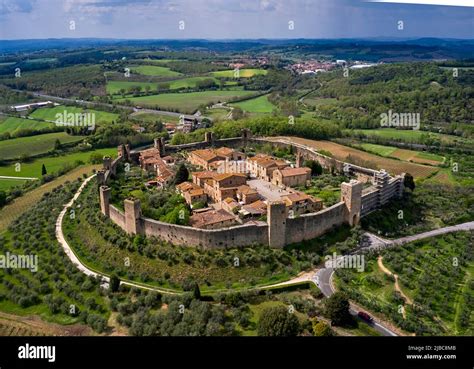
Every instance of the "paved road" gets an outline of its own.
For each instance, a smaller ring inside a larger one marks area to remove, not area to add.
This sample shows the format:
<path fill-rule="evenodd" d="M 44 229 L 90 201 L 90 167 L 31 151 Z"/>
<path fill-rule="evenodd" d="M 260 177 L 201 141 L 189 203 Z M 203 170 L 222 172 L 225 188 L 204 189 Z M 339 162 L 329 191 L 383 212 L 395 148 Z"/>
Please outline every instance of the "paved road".
<path fill-rule="evenodd" d="M 474 230 L 474 222 L 468 222 L 457 225 L 446 227 L 422 233 L 393 240 L 387 240 L 370 233 L 365 234 L 370 241 L 368 246 L 356 250 L 353 254 L 368 250 L 378 250 L 391 247 L 398 246 L 411 242 L 439 235 L 460 231 L 465 231 Z M 314 279 L 314 283 L 316 283 L 324 295 L 328 297 L 332 295 L 335 291 L 334 285 L 332 283 L 334 272 L 334 268 L 322 268 L 316 272 Z M 385 335 L 396 336 L 396 333 L 392 331 L 378 322 L 374 321 L 371 325 L 379 332 Z M 351 314 L 357 315 L 358 310 L 351 307 Z"/>
<path fill-rule="evenodd" d="M 421 233 L 416 235 L 408 236 L 392 240 L 385 239 L 378 236 L 370 233 L 366 233 L 366 236 L 371 240 L 371 244 L 367 247 L 360 250 L 387 248 L 388 247 L 398 246 L 415 241 L 431 237 L 454 232 L 463 231 L 467 231 L 474 230 L 474 222 L 467 222 L 457 225 L 444 227 L 439 229 L 434 230 Z"/>
<path fill-rule="evenodd" d="M 5 179 L 22 180 L 37 180 L 40 178 L 32 177 L 23 177 L 7 176 L 0 176 L 0 179 Z"/>
<path fill-rule="evenodd" d="M 106 275 L 97 272 L 89 268 L 80 261 L 66 240 L 62 228 L 62 224 L 64 217 L 68 210 L 78 198 L 89 181 L 93 179 L 96 175 L 95 174 L 85 179 L 74 196 L 64 207 L 57 219 L 56 224 L 56 237 L 64 251 L 73 264 L 83 273 L 89 276 L 93 276 L 102 279 L 101 287 L 108 288 L 110 278 Z M 133 282 L 121 281 L 121 284 L 148 290 L 152 290 L 167 294 L 176 294 L 173 292 L 158 288 L 144 286 Z"/>

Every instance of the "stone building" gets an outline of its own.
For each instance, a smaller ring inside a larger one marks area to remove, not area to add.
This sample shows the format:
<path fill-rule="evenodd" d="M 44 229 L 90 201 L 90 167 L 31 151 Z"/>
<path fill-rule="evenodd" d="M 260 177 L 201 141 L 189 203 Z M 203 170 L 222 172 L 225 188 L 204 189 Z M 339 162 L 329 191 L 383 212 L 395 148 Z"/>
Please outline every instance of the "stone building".
<path fill-rule="evenodd" d="M 193 227 L 203 229 L 215 229 L 220 228 L 227 227 L 238 224 L 236 217 L 230 213 L 226 211 L 221 209 L 222 210 L 214 210 L 198 213 L 193 214 L 190 218 L 190 225 Z"/>
<path fill-rule="evenodd" d="M 270 182 L 272 178 L 273 172 L 278 169 L 283 169 L 289 165 L 284 161 L 275 159 L 267 155 L 259 154 L 247 160 L 248 165 L 248 169 L 251 177 L 262 179 Z"/>
<path fill-rule="evenodd" d="M 238 187 L 246 184 L 246 175 L 237 173 L 224 173 L 215 175 L 212 179 L 208 180 L 204 185 L 204 190 L 208 196 L 218 203 L 228 197 L 235 198 L 237 191 Z"/>
<path fill-rule="evenodd" d="M 236 196 L 238 200 L 239 201 L 245 204 L 249 204 L 258 200 L 259 199 L 259 195 L 257 191 L 247 185 L 242 185 L 237 188 Z"/>
<path fill-rule="evenodd" d="M 302 214 L 310 213 L 318 211 L 323 208 L 323 201 L 314 197 L 301 192 L 295 192 L 281 197 L 282 200 L 286 205 L 289 216 L 298 216 Z"/>
<path fill-rule="evenodd" d="M 245 159 L 245 154 L 226 147 L 222 147 L 215 149 L 203 149 L 191 151 L 188 156 L 188 161 L 192 164 L 203 168 L 206 170 L 212 169 L 212 164 L 216 165 L 217 162 L 234 161 L 239 161 Z"/>
<path fill-rule="evenodd" d="M 272 183 L 277 186 L 282 187 L 291 187 L 306 186 L 311 179 L 311 169 L 306 167 L 294 168 L 290 168 L 289 167 L 282 169 L 277 169 L 273 171 L 272 179 Z"/>

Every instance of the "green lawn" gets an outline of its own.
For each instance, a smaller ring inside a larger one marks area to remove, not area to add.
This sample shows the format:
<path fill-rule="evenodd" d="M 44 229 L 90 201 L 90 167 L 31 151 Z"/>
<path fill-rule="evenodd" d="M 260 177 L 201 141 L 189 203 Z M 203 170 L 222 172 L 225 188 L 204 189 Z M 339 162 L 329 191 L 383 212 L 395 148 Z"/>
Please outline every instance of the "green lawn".
<path fill-rule="evenodd" d="M 163 109 L 177 109 L 183 111 L 193 111 L 203 104 L 207 105 L 214 103 L 231 100 L 232 98 L 251 95 L 253 92 L 241 90 L 225 90 L 221 91 L 217 90 L 218 91 L 209 91 L 186 93 L 171 93 L 147 96 L 133 98 L 129 98 L 129 100 L 136 104 L 152 106 L 158 106 Z M 120 102 L 126 99 L 119 99 Z"/>
<path fill-rule="evenodd" d="M 38 130 L 50 127 L 54 127 L 53 123 L 44 122 L 30 119 L 19 118 L 15 117 L 9 117 L 1 122 L 0 123 L 0 134 L 8 132 L 11 134 L 15 133 L 17 131 L 24 129 Z"/>
<path fill-rule="evenodd" d="M 253 99 L 247 100 L 237 103 L 230 105 L 240 107 L 243 111 L 251 113 L 271 113 L 276 107 L 268 99 L 268 95 L 264 95 Z"/>
<path fill-rule="evenodd" d="M 0 158 L 5 159 L 13 159 L 18 158 L 22 155 L 26 155 L 31 156 L 45 153 L 54 149 L 54 145 L 57 138 L 63 144 L 82 141 L 85 136 L 71 136 L 64 132 L 55 132 L 57 133 L 52 133 L 12 139 L 0 141 Z"/>
<path fill-rule="evenodd" d="M 82 152 L 75 153 L 61 156 L 40 158 L 28 163 L 22 163 L 20 172 L 16 172 L 14 164 L 6 166 L 0 166 L 0 176 L 37 177 L 35 178 L 40 178 L 42 165 L 44 164 L 48 173 L 53 173 L 60 169 L 63 165 L 74 162 L 78 160 L 88 163 L 91 154 L 97 152 L 103 155 L 116 156 L 117 152 L 117 148 L 108 148 L 104 149 L 100 149 L 92 151 Z"/>
<path fill-rule="evenodd" d="M 379 155 L 388 157 L 389 156 L 396 150 L 396 148 L 387 146 L 372 144 L 364 144 L 366 143 L 358 145 L 361 147 L 366 151 L 377 154 Z"/>
<path fill-rule="evenodd" d="M 256 75 L 263 75 L 267 74 L 267 71 L 263 69 L 240 69 L 239 72 L 239 78 L 248 78 L 252 77 Z M 210 74 L 216 77 L 231 78 L 235 78 L 234 71 L 235 70 L 225 70 L 223 71 L 219 71 L 213 72 Z"/>
<path fill-rule="evenodd" d="M 84 109 L 79 107 L 62 105 L 50 108 L 43 108 L 35 110 L 30 116 L 34 118 L 52 121 L 56 121 L 56 114 L 62 114 L 66 110 L 66 114 L 73 113 L 73 114 L 85 112 L 95 114 L 95 124 L 109 124 L 118 119 L 119 115 L 114 113 L 90 109 Z"/>
<path fill-rule="evenodd" d="M 169 68 L 158 66 L 142 65 L 144 66 L 139 66 L 131 68 L 131 72 L 149 76 L 157 76 L 168 77 L 179 76 L 183 74 L 173 71 Z"/>

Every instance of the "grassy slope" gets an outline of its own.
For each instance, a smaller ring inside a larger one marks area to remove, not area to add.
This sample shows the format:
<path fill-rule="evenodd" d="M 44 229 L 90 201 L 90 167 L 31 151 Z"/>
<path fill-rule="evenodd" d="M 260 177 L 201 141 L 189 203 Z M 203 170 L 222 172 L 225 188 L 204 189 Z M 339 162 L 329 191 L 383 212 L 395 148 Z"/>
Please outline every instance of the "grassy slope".
<path fill-rule="evenodd" d="M 242 69 L 240 70 L 239 71 L 239 77 L 242 78 L 248 78 L 252 77 L 256 75 L 263 75 L 267 74 L 267 71 L 262 69 Z M 223 70 L 225 71 L 220 71 L 212 72 L 211 74 L 216 77 L 233 78 L 234 78 L 234 70 Z"/>
<path fill-rule="evenodd" d="M 92 153 L 100 153 L 104 155 L 114 156 L 118 151 L 114 148 L 110 148 L 108 149 L 100 149 L 92 151 L 82 152 L 75 153 L 61 156 L 40 158 L 28 163 L 22 163 L 20 172 L 16 172 L 14 164 L 7 166 L 0 166 L 0 175 L 5 176 L 32 177 L 41 178 L 41 172 L 42 164 L 44 164 L 49 174 L 57 171 L 65 164 L 72 163 L 78 160 L 80 160 L 87 163 Z"/>
<path fill-rule="evenodd" d="M 11 134 L 17 131 L 22 129 L 26 129 L 39 130 L 45 128 L 52 127 L 55 125 L 52 123 L 45 122 L 29 119 L 20 118 L 14 117 L 9 117 L 0 123 L 0 134 L 8 132 Z"/>
<path fill-rule="evenodd" d="M 159 66 L 155 66 L 143 65 L 144 66 L 140 66 L 131 68 L 131 72 L 134 73 L 151 76 L 159 76 L 168 77 L 179 76 L 183 74 L 171 70 L 168 68 Z"/>
<path fill-rule="evenodd" d="M 81 141 L 84 137 L 82 136 L 71 136 L 64 132 L 55 132 L 57 133 L 52 133 L 26 137 L 17 138 L 8 140 L 0 141 L 0 158 L 5 159 L 14 159 L 19 157 L 24 154 L 31 156 L 48 152 L 54 148 L 54 143 L 58 138 L 62 144 Z"/>
<path fill-rule="evenodd" d="M 243 111 L 251 113 L 271 113 L 276 107 L 268 99 L 268 95 L 263 95 L 265 96 L 260 96 L 256 98 L 248 100 L 233 104 L 230 105 L 234 106 L 239 106 Z"/>
<path fill-rule="evenodd" d="M 101 165 L 87 165 L 75 169 L 67 174 L 57 178 L 56 179 L 41 186 L 16 199 L 10 204 L 0 210 L 0 233 L 7 229 L 8 225 L 15 219 L 33 206 L 40 200 L 44 193 L 49 192 L 53 189 L 63 184 L 67 181 L 71 181 L 81 177 L 84 173 L 89 174 L 91 173 L 93 169 L 97 169 L 101 168 Z"/>
<path fill-rule="evenodd" d="M 30 116 L 36 118 L 45 120 L 56 121 L 56 114 L 62 114 L 65 110 L 67 114 L 72 113 L 79 113 L 86 112 L 95 114 L 95 120 L 96 124 L 107 124 L 117 120 L 119 116 L 118 114 L 107 112 L 89 109 L 85 109 L 77 107 L 71 106 L 58 106 L 51 108 L 44 108 L 35 110 Z"/>
<path fill-rule="evenodd" d="M 212 102 L 225 101 L 235 97 L 250 95 L 252 92 L 241 90 L 226 90 L 222 91 L 216 90 L 218 91 L 210 91 L 187 93 L 173 93 L 131 98 L 129 100 L 136 104 L 149 105 L 157 105 L 163 108 L 180 109 L 184 109 L 188 110 L 195 109 L 202 104 L 208 104 Z"/>

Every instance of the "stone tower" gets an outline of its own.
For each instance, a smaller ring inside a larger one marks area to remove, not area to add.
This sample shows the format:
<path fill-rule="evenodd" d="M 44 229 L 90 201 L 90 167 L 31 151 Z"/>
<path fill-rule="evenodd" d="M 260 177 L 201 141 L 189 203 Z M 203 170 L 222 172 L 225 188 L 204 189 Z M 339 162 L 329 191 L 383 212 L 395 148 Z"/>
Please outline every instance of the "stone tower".
<path fill-rule="evenodd" d="M 350 224 L 348 225 L 354 226 L 358 224 L 360 219 L 361 206 L 362 188 L 362 183 L 352 179 L 349 183 L 345 182 L 341 184 L 341 201 L 345 202 L 347 210 L 347 216 L 346 221 Z"/>
<path fill-rule="evenodd" d="M 160 154 L 160 157 L 163 157 L 165 153 L 165 151 L 164 138 L 155 138 L 154 141 L 154 148 L 158 149 Z"/>
<path fill-rule="evenodd" d="M 269 203 L 267 207 L 268 238 L 270 248 L 271 247 L 278 248 L 282 248 L 285 246 L 286 230 L 286 204 L 281 201 L 275 201 Z"/>
<path fill-rule="evenodd" d="M 128 144 L 122 144 L 118 146 L 118 156 L 122 158 L 122 159 L 126 161 L 130 161 L 130 145 Z"/>
<path fill-rule="evenodd" d="M 103 170 L 98 170 L 97 173 L 97 183 L 99 186 L 104 185 L 106 184 L 105 175 L 105 171 Z"/>
<path fill-rule="evenodd" d="M 207 131 L 209 132 L 205 132 L 205 142 L 210 145 L 212 145 L 214 140 L 213 136 L 213 132 Z"/>
<path fill-rule="evenodd" d="M 124 203 L 125 215 L 125 231 L 129 234 L 142 234 L 141 217 L 141 205 L 140 200 L 125 199 Z"/>
<path fill-rule="evenodd" d="M 296 155 L 296 167 L 298 168 L 303 167 L 304 159 L 302 154 L 298 151 Z"/>
<path fill-rule="evenodd" d="M 111 189 L 107 186 L 102 185 L 99 190 L 100 194 L 100 206 L 102 214 L 109 218 L 110 215 L 110 210 L 109 205 L 110 207 L 110 201 Z"/>

